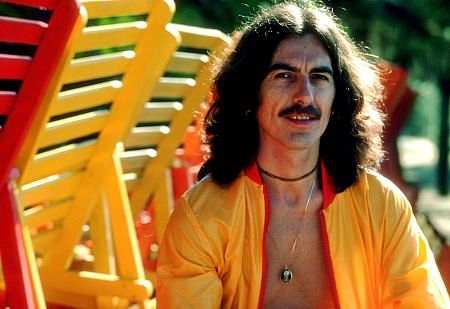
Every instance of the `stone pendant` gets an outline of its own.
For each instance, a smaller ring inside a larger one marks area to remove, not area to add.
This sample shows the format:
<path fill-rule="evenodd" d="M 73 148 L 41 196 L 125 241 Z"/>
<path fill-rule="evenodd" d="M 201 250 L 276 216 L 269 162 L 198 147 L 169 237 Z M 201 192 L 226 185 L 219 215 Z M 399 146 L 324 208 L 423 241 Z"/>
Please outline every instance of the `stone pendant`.
<path fill-rule="evenodd" d="M 293 274 L 291 270 L 289 269 L 287 265 L 285 265 L 283 269 L 281 271 L 280 276 L 282 281 L 286 283 L 287 283 L 293 278 Z"/>

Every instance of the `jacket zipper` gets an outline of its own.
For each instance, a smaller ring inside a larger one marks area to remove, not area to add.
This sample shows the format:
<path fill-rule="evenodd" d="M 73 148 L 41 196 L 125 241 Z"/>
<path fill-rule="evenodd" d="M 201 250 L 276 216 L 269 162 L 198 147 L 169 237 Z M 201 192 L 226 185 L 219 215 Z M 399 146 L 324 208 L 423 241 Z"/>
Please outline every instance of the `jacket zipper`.
<path fill-rule="evenodd" d="M 266 240 L 270 214 L 270 207 L 268 198 L 268 194 L 266 185 L 263 184 L 263 194 L 265 205 L 265 214 L 264 225 L 262 245 L 263 250 L 262 261 L 262 275 L 260 291 L 260 295 L 258 304 L 258 308 L 262 308 L 264 296 L 265 296 L 265 292 L 267 280 L 267 261 Z"/>
<path fill-rule="evenodd" d="M 333 300 L 336 308 L 340 308 L 339 298 L 338 297 L 336 285 L 332 263 L 329 245 L 328 235 L 326 229 L 326 224 L 324 212 L 323 208 L 319 213 L 319 220 L 320 224 L 321 236 L 323 251 L 325 255 L 325 260 L 327 268 L 328 276 Z"/>

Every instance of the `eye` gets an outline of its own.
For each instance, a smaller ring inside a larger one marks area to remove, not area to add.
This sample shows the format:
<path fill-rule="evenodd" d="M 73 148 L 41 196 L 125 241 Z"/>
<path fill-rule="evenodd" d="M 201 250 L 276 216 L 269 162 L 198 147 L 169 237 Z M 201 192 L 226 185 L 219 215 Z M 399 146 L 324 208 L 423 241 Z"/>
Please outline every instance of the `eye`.
<path fill-rule="evenodd" d="M 311 79 L 319 81 L 329 81 L 330 79 L 330 77 L 328 75 L 324 74 L 312 74 L 311 77 Z"/>
<path fill-rule="evenodd" d="M 284 79 L 288 79 L 292 77 L 292 73 L 283 71 L 284 72 L 279 72 L 274 75 L 274 78 Z"/>

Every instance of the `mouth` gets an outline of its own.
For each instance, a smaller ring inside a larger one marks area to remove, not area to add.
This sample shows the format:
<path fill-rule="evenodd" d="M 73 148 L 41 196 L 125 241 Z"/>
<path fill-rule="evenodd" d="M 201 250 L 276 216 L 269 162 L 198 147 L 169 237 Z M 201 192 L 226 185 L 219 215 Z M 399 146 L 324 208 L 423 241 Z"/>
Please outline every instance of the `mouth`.
<path fill-rule="evenodd" d="M 297 114 L 293 115 L 287 115 L 286 118 L 293 120 L 304 120 L 302 121 L 311 120 L 316 120 L 317 118 L 317 117 L 312 115 L 306 114 Z"/>
<path fill-rule="evenodd" d="M 278 116 L 287 118 L 288 119 L 292 121 L 308 121 L 319 120 L 321 117 L 321 111 L 317 108 L 310 105 L 306 106 L 295 105 L 290 107 L 289 107 L 281 111 Z"/>

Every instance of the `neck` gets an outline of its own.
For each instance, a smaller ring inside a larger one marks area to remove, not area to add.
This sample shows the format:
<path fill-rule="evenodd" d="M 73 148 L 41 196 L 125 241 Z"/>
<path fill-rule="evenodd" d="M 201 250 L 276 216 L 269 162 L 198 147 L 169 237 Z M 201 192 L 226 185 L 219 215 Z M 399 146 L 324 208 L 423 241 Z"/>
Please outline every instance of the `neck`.
<path fill-rule="evenodd" d="M 271 208 L 293 208 L 302 207 L 305 203 L 309 191 L 312 185 L 314 178 L 316 178 L 315 191 L 316 196 L 321 194 L 320 185 L 320 167 L 315 168 L 319 162 L 318 155 L 314 156 L 309 153 L 305 153 L 300 157 L 295 158 L 279 156 L 279 159 L 267 159 L 263 156 L 259 156 L 257 163 L 264 169 L 275 175 L 287 178 L 298 178 L 302 175 L 309 174 L 308 176 L 297 181 L 283 181 L 272 177 L 265 174 L 259 170 L 262 181 L 266 185 L 271 203 Z M 312 202 L 311 210 L 317 210 L 319 206 Z M 312 170 L 311 174 L 308 173 Z"/>
<path fill-rule="evenodd" d="M 280 176 L 287 178 L 294 178 L 304 174 L 311 170 L 315 165 L 319 158 L 320 145 L 318 142 L 310 145 L 305 144 L 303 147 L 297 146 L 289 146 L 274 139 L 270 138 L 261 138 L 256 160 L 260 166 L 274 174 Z"/>
<path fill-rule="evenodd" d="M 293 182 L 287 182 L 279 180 L 261 173 L 260 174 L 263 181 L 267 189 L 268 194 L 270 201 L 271 209 L 280 208 L 302 208 L 306 201 L 308 196 L 308 192 L 314 187 L 314 191 L 316 196 L 320 194 L 320 179 L 318 169 L 314 169 L 311 175 L 302 180 Z M 311 209 L 317 211 L 315 203 L 311 203 L 312 205 Z"/>
<path fill-rule="evenodd" d="M 279 181 L 288 182 L 295 182 L 303 180 L 307 178 L 314 173 L 318 166 L 319 162 L 317 162 L 315 166 L 309 171 L 297 177 L 291 178 L 289 178 L 277 175 L 270 172 L 262 167 L 257 163 L 258 168 L 261 173 L 263 174 Z"/>
<path fill-rule="evenodd" d="M 291 155 L 284 153 L 275 154 L 260 152 L 257 157 L 257 163 L 261 173 L 267 176 L 274 175 L 286 180 L 291 179 L 295 182 L 303 180 L 301 176 L 306 175 L 311 176 L 307 173 L 311 172 L 318 163 L 319 159 L 318 153 L 314 153 L 305 151 L 295 155 Z M 269 173 L 264 173 L 265 170 Z"/>

